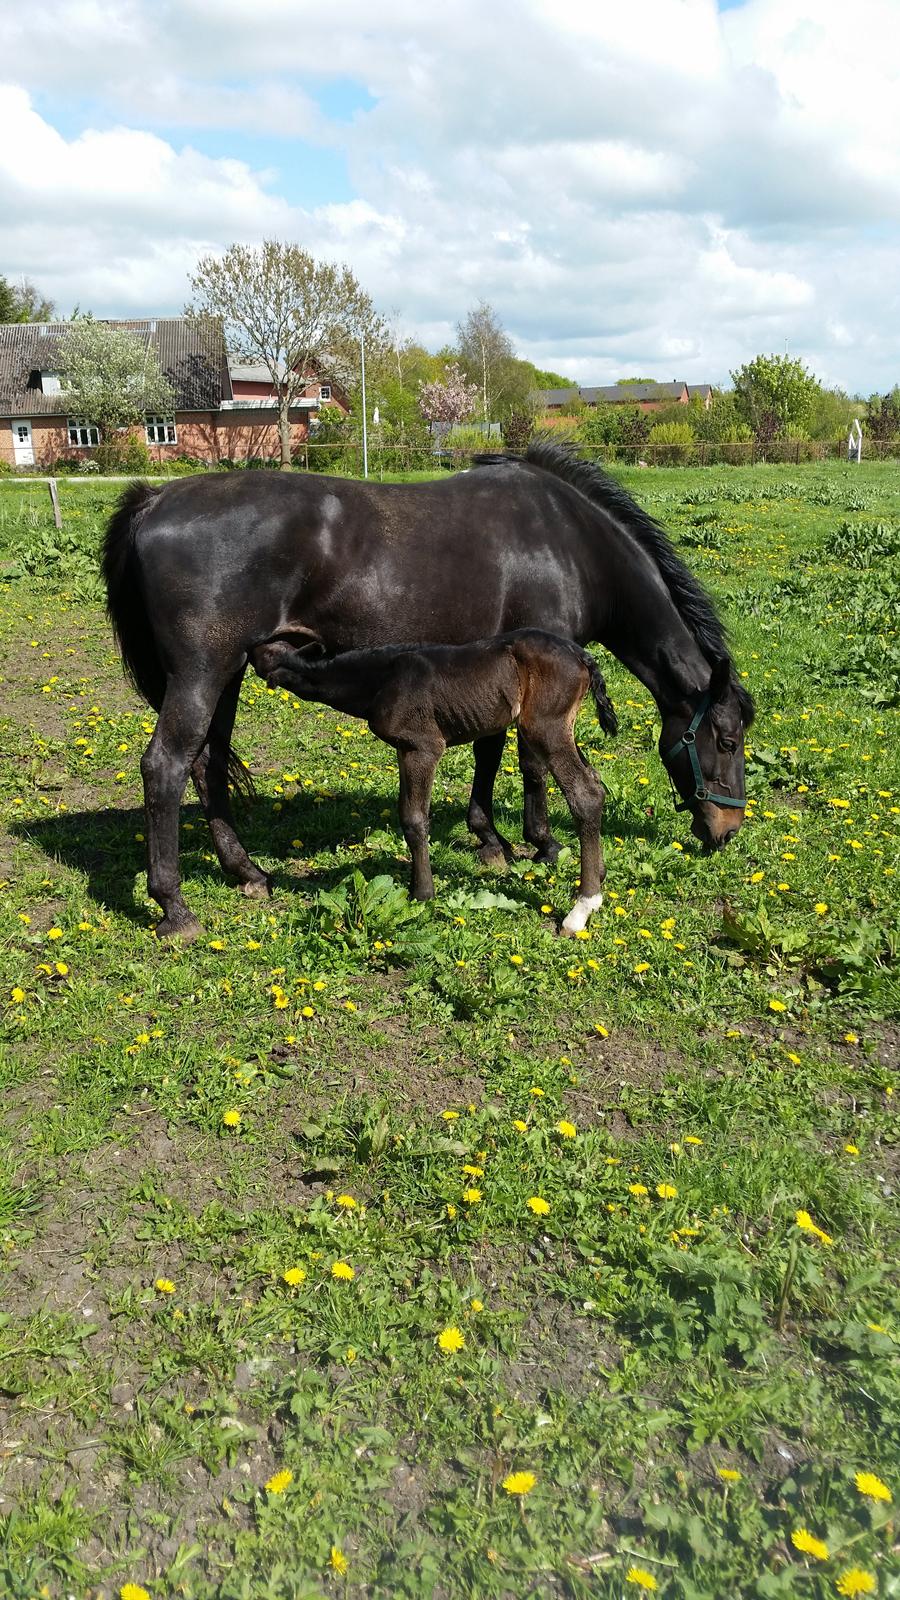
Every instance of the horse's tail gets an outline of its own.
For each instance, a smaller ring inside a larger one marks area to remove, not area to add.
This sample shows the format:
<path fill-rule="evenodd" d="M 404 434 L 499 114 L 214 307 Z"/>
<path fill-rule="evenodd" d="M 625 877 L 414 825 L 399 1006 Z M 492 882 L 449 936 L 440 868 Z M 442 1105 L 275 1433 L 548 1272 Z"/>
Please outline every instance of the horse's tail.
<path fill-rule="evenodd" d="M 107 596 L 107 611 L 126 672 L 140 695 L 158 712 L 161 708 L 166 687 L 167 676 L 158 652 L 144 599 L 135 547 L 135 537 L 147 512 L 162 490 L 136 480 L 125 489 L 107 527 L 102 554 L 102 570 Z M 247 794 L 254 790 L 251 775 L 234 750 L 229 747 L 228 758 L 229 777 L 234 788 Z"/>
<path fill-rule="evenodd" d="M 618 731 L 618 720 L 613 706 L 608 696 L 605 680 L 595 659 L 588 651 L 583 651 L 584 657 L 589 674 L 589 686 L 594 699 L 600 724 L 604 731 L 611 735 L 616 735 Z"/>
<path fill-rule="evenodd" d="M 102 569 L 107 595 L 107 611 L 127 674 L 142 697 L 157 711 L 161 708 L 166 685 L 166 675 L 156 647 L 144 600 L 135 548 L 135 536 L 150 506 L 161 491 L 144 482 L 132 482 L 123 492 L 107 527 L 102 556 Z"/>

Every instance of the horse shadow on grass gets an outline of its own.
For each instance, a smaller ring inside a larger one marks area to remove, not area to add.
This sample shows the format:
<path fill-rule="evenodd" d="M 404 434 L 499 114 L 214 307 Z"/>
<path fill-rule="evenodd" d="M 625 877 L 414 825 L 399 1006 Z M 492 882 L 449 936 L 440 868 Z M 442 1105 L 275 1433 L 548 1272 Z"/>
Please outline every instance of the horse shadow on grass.
<path fill-rule="evenodd" d="M 274 895 L 313 897 L 359 869 L 368 880 L 383 873 L 406 885 L 410 872 L 395 810 L 389 818 L 382 817 L 382 796 L 374 800 L 370 791 L 346 791 L 321 805 L 302 791 L 285 803 L 261 795 L 239 805 L 236 828 L 252 859 L 261 860 L 269 874 Z M 144 808 L 109 807 L 17 820 L 9 831 L 37 846 L 46 856 L 84 875 L 93 903 L 145 926 L 148 910 L 136 899 L 135 880 L 146 871 Z M 217 861 L 202 811 L 197 803 L 181 807 L 180 865 L 186 894 L 199 881 L 230 882 Z M 468 837 L 460 807 L 437 801 L 432 808 L 430 835 L 433 848 L 448 860 L 463 848 Z M 546 898 L 540 881 L 526 884 L 515 872 L 482 875 L 481 886 L 494 882 L 506 897 L 519 900 L 524 911 Z M 296 862 L 295 837 L 302 838 L 302 856 L 316 856 L 324 850 L 362 845 L 353 864 L 343 861 L 305 873 L 287 870 L 290 860 Z M 651 830 L 653 822 L 639 823 L 609 807 L 606 836 L 635 837 Z M 469 871 L 461 869 L 456 880 L 445 870 L 439 894 L 476 888 L 476 882 Z M 389 831 L 396 838 L 395 848 L 385 848 L 381 841 L 365 847 L 366 833 Z M 577 841 L 570 827 L 559 828 L 560 840 L 577 854 Z M 529 851 L 516 840 L 516 848 L 524 862 Z"/>

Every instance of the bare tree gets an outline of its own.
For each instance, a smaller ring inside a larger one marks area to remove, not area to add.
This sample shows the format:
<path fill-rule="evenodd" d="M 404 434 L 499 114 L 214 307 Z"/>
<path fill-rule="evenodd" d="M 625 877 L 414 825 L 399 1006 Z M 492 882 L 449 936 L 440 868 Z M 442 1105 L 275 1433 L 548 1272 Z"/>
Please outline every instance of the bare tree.
<path fill-rule="evenodd" d="M 266 367 L 277 399 L 281 467 L 291 468 L 290 410 L 315 374 L 326 375 L 348 388 L 359 368 L 359 340 L 362 335 L 373 351 L 385 342 L 384 324 L 348 266 L 319 262 L 297 245 L 268 239 L 259 248 L 233 244 L 222 257 L 202 256 L 190 280 L 195 301 L 185 309 L 187 315 L 220 320 L 230 352 Z"/>

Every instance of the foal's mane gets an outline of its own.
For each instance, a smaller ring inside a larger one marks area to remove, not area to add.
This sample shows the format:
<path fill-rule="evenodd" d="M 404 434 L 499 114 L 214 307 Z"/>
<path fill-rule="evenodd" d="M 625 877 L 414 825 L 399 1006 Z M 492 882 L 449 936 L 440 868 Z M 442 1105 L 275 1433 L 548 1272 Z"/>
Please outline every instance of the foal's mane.
<path fill-rule="evenodd" d="M 725 629 L 709 596 L 680 559 L 662 526 L 635 501 L 625 488 L 596 464 L 582 459 L 569 445 L 539 435 L 529 442 L 524 456 L 485 454 L 475 458 L 476 465 L 497 464 L 501 461 L 520 462 L 537 467 L 565 481 L 626 528 L 654 562 L 679 614 L 710 664 L 725 657 L 732 663 L 732 683 L 739 700 L 744 724 L 749 727 L 755 713 L 752 698 L 737 677 Z"/>

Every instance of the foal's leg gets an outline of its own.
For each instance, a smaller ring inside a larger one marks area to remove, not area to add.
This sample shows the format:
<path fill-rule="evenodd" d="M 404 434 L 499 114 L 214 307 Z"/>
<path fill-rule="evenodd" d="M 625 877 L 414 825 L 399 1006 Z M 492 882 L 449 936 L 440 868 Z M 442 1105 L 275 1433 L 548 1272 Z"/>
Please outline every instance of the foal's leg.
<path fill-rule="evenodd" d="M 434 897 L 434 885 L 429 855 L 428 834 L 430 803 L 435 771 L 441 751 L 421 748 L 397 748 L 400 781 L 399 794 L 399 812 L 402 829 L 412 855 L 411 897 L 423 901 Z"/>
<path fill-rule="evenodd" d="M 601 823 L 605 792 L 597 775 L 578 750 L 573 737 L 570 733 L 566 741 L 547 751 L 548 764 L 562 791 L 579 832 L 580 842 L 580 887 L 578 899 L 562 923 L 561 934 L 572 936 L 585 928 L 590 915 L 602 905 L 602 886 L 606 873 L 601 844 Z"/>
<path fill-rule="evenodd" d="M 483 736 L 473 742 L 475 769 L 467 816 L 468 827 L 480 841 L 479 858 L 484 865 L 503 865 L 506 860 L 512 860 L 514 854 L 511 844 L 496 831 L 493 813 L 493 799 L 494 785 L 506 742 L 504 733 Z"/>
<path fill-rule="evenodd" d="M 518 734 L 518 754 L 524 794 L 524 818 L 523 829 L 525 841 L 535 846 L 534 860 L 553 864 L 560 853 L 561 844 L 550 832 L 547 804 L 547 782 L 548 760 L 541 750 L 531 744 L 520 726 Z"/>
<path fill-rule="evenodd" d="M 198 676 L 169 678 L 154 734 L 141 761 L 147 822 L 148 892 L 161 905 L 164 915 L 156 930 L 159 937 L 177 936 L 189 942 L 201 932 L 201 924 L 188 907 L 181 893 L 178 863 L 179 829 L 179 807 L 190 769 L 207 739 L 210 724 L 222 691 L 222 679 Z"/>
<path fill-rule="evenodd" d="M 249 897 L 266 897 L 270 891 L 269 878 L 252 861 L 236 833 L 228 788 L 228 754 L 243 674 L 240 670 L 223 691 L 210 726 L 208 740 L 192 765 L 192 777 L 205 814 L 220 863 L 224 871 L 236 877 L 245 895 Z"/>

